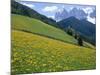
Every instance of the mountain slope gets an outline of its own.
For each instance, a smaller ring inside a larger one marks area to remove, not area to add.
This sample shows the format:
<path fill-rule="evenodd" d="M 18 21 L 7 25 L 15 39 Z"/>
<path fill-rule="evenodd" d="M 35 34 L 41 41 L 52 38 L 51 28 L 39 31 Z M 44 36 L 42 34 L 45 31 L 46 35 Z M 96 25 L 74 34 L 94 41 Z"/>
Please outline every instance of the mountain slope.
<path fill-rule="evenodd" d="M 78 19 L 81 20 L 82 19 L 86 19 L 88 15 L 89 14 L 87 14 L 81 9 L 77 9 L 79 8 L 76 7 L 72 8 L 69 12 L 64 8 L 62 8 L 62 11 L 58 11 L 55 13 L 55 17 L 56 21 L 60 21 L 70 17 L 73 16 Z"/>
<path fill-rule="evenodd" d="M 19 15 L 17 15 L 13 14 L 12 17 L 12 29 L 21 30 L 27 32 L 34 33 L 48 37 L 59 40 L 70 43 L 75 44 L 77 44 L 76 40 L 72 37 L 68 35 L 63 31 L 59 29 L 44 23 L 43 22 L 36 19 L 23 16 Z"/>
<path fill-rule="evenodd" d="M 62 71 L 73 70 L 91 69 L 95 69 L 95 54 L 95 50 L 83 47 L 81 47 L 74 45 L 55 40 L 41 36 L 34 34 L 29 33 L 21 31 L 12 30 L 12 59 L 11 61 L 12 65 L 11 70 L 12 74 L 20 74 L 27 73 L 48 72 Z M 42 59 L 44 60 L 41 60 Z"/>
<path fill-rule="evenodd" d="M 36 11 L 28 7 L 17 2 L 13 0 L 11 0 L 11 13 L 14 14 L 18 14 L 26 16 L 40 20 L 44 22 L 53 26 L 57 27 L 56 21 L 52 20 L 54 19 L 48 18 L 45 16 L 41 14 L 40 14 Z"/>
<path fill-rule="evenodd" d="M 95 44 L 95 40 L 96 26 L 95 25 L 85 20 L 79 20 L 74 17 L 70 17 L 68 18 L 63 20 L 59 22 L 58 21 L 58 26 L 64 30 L 66 30 L 68 26 L 70 26 L 74 29 L 79 33 L 80 33 L 80 35 L 84 36 L 84 38 L 88 39 L 90 43 Z"/>
<path fill-rule="evenodd" d="M 20 30 L 23 31 L 31 33 L 33 33 L 43 36 L 58 40 L 68 43 L 79 45 L 77 44 L 77 40 L 75 39 L 71 36 L 70 36 L 64 32 L 64 31 L 54 27 L 50 25 L 46 24 L 41 21 L 37 20 L 33 18 L 31 18 L 24 16 L 12 14 L 12 29 Z M 85 43 L 83 45 L 86 47 L 93 48 L 95 47 L 88 43 L 83 42 Z"/>

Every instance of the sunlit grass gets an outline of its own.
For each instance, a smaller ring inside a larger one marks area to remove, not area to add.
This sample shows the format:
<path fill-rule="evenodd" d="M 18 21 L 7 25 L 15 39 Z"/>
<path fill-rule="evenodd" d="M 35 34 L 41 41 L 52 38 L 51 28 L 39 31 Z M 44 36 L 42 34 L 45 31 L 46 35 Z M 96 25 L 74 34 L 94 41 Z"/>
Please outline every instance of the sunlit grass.
<path fill-rule="evenodd" d="M 95 50 L 87 48 L 74 45 L 66 43 L 60 42 L 62 41 L 55 40 L 41 36 L 34 34 L 24 32 L 20 31 L 13 30 L 12 33 L 12 61 L 11 59 L 12 67 L 12 73 L 22 74 L 23 73 L 28 73 L 41 72 L 62 71 L 72 70 L 89 69 L 95 69 Z"/>
<path fill-rule="evenodd" d="M 12 29 L 21 30 L 33 33 L 35 33 L 46 36 L 56 39 L 64 41 L 70 43 L 77 44 L 76 40 L 72 37 L 68 35 L 63 31 L 59 29 L 45 23 L 36 19 L 27 17 L 25 16 L 18 15 L 12 14 Z"/>

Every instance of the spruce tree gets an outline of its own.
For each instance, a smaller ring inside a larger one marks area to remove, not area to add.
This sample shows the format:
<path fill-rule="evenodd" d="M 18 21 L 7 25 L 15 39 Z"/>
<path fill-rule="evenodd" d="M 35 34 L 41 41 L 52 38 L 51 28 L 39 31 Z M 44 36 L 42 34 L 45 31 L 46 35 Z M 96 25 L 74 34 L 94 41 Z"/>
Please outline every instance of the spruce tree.
<path fill-rule="evenodd" d="M 78 40 L 78 44 L 81 46 L 83 46 L 83 41 L 81 37 L 79 36 L 80 37 L 76 40 Z"/>

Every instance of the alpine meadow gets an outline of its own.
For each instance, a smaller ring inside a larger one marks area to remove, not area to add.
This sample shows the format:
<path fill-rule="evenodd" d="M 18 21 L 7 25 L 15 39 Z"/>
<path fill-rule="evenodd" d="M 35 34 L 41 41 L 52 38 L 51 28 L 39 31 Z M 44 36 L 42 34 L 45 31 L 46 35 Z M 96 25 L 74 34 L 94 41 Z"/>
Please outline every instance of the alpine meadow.
<path fill-rule="evenodd" d="M 88 17 L 90 14 L 90 18 L 95 18 L 96 13 L 95 6 L 91 5 L 83 5 L 67 4 L 39 2 L 26 1 L 18 0 L 11 0 L 11 47 L 11 73 L 12 75 L 23 74 L 42 73 L 43 72 L 57 72 L 66 71 L 81 70 L 85 70 L 96 69 L 96 23 L 89 20 L 88 21 Z M 88 10 L 87 14 L 84 10 L 88 8 L 91 8 L 91 14 Z M 68 7 L 71 10 L 67 10 Z"/>

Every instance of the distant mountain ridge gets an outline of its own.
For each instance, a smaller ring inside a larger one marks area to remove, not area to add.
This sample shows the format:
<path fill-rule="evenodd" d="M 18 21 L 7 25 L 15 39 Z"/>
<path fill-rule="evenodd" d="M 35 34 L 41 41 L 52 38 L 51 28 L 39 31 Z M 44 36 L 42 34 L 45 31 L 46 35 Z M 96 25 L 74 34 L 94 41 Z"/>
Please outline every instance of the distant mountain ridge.
<path fill-rule="evenodd" d="M 81 9 L 74 8 L 70 11 L 68 12 L 64 7 L 62 11 L 57 11 L 55 14 L 55 20 L 57 21 L 61 21 L 62 20 L 70 17 L 73 16 L 80 20 L 81 19 L 86 19 L 87 18 L 87 14 Z"/>
<path fill-rule="evenodd" d="M 85 19 L 79 20 L 77 18 L 73 17 L 69 17 L 69 18 L 63 20 L 59 22 L 58 21 L 58 25 L 61 29 L 65 30 L 69 27 L 67 26 L 70 26 L 76 31 L 83 37 L 84 37 L 86 41 L 89 40 L 87 41 L 93 44 L 95 44 L 95 41 L 96 37 L 95 39 L 96 32 L 96 28 L 95 24 L 93 24 L 90 22 L 89 22 L 86 20 Z"/>
<path fill-rule="evenodd" d="M 72 14 L 70 18 L 69 16 L 71 15 L 67 15 L 67 16 L 65 15 L 69 13 L 67 12 L 64 8 L 62 12 L 59 12 L 55 14 L 60 16 L 59 17 L 59 20 L 62 16 L 63 20 L 62 20 L 58 22 L 57 22 L 54 20 L 50 18 L 48 18 L 45 16 L 41 14 L 40 14 L 36 11 L 28 7 L 17 2 L 13 0 L 10 1 L 12 1 L 11 4 L 11 13 L 13 14 L 17 14 L 30 17 L 41 21 L 52 26 L 56 27 L 65 31 L 65 30 L 70 24 L 73 28 L 74 29 L 79 33 L 80 33 L 81 36 L 85 38 L 87 42 L 92 43 L 94 46 L 95 42 L 95 38 L 96 40 L 95 35 L 96 35 L 95 30 L 95 25 L 89 22 L 84 18 L 82 18 L 86 16 L 81 17 L 83 16 L 79 16 L 79 18 L 82 20 L 79 20 L 79 19 L 74 16 L 76 15 L 72 16 Z M 77 9 L 72 10 L 75 12 Z M 58 14 L 62 14 L 63 11 L 63 15 L 60 15 Z M 78 15 L 78 12 L 75 13 L 77 13 L 76 16 Z M 93 15 L 94 17 L 94 12 Z"/>

